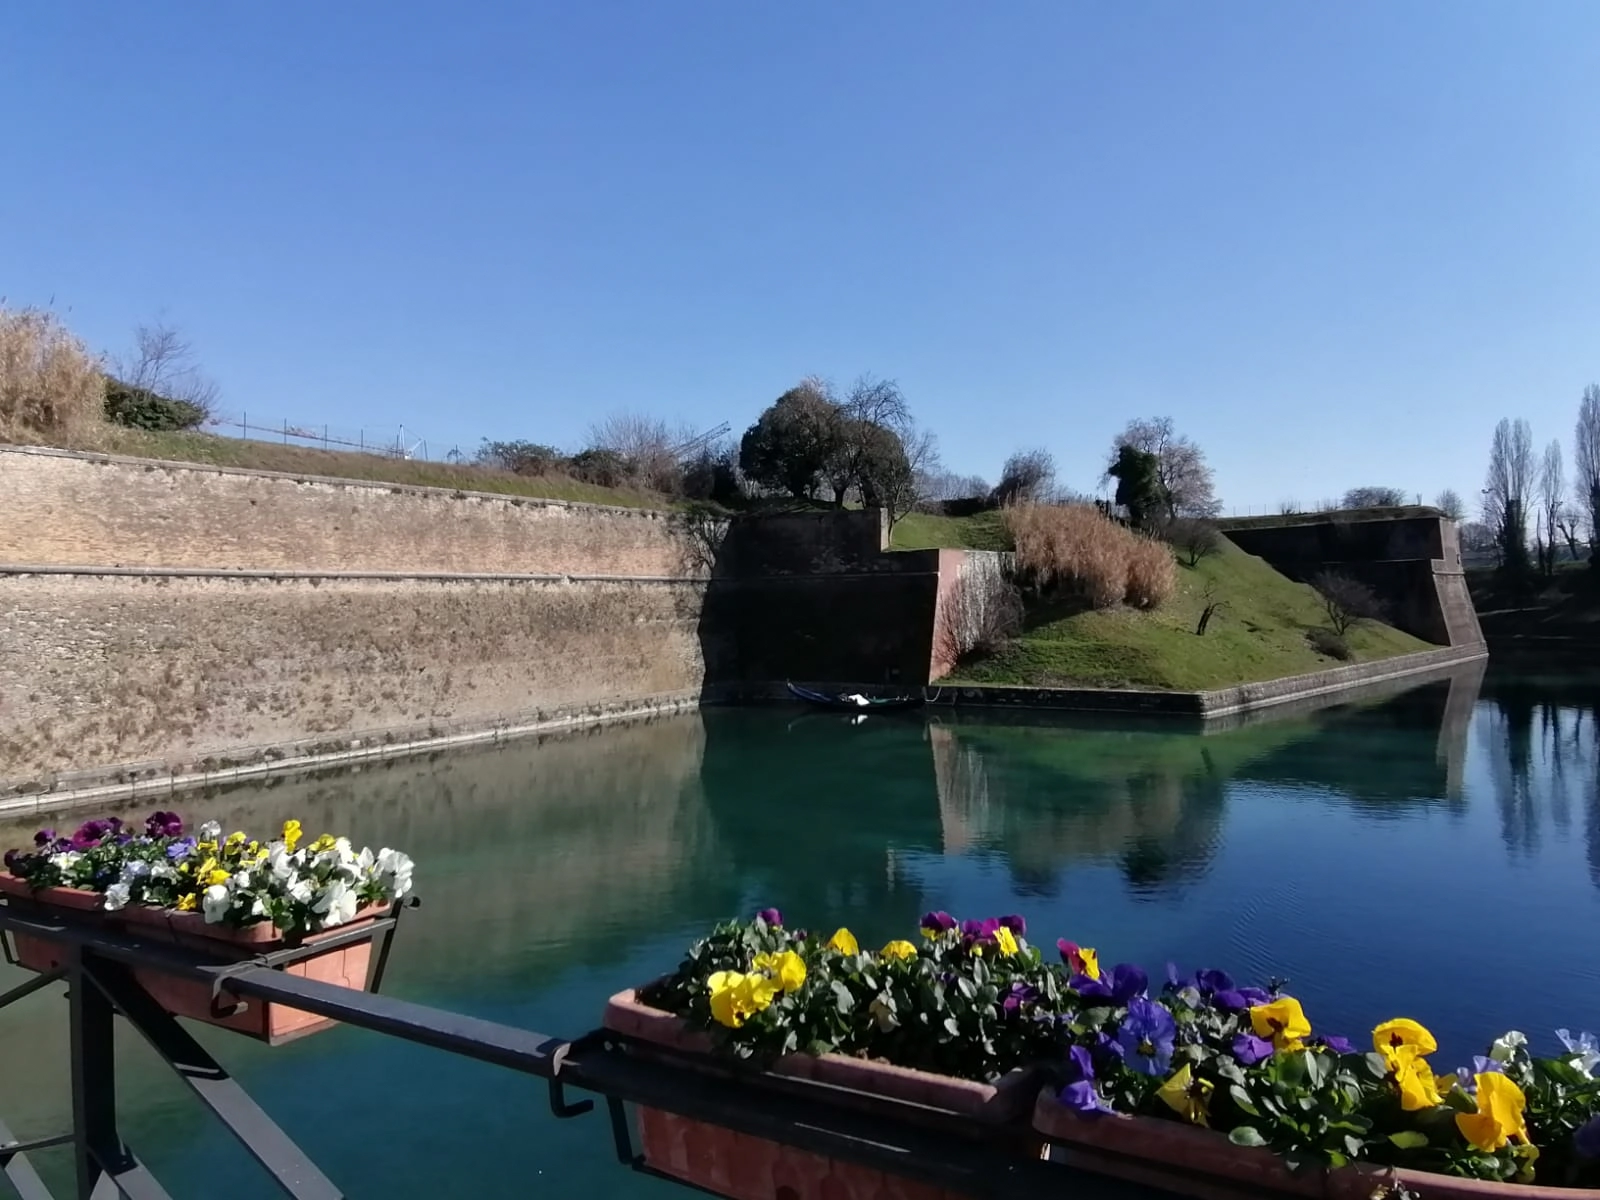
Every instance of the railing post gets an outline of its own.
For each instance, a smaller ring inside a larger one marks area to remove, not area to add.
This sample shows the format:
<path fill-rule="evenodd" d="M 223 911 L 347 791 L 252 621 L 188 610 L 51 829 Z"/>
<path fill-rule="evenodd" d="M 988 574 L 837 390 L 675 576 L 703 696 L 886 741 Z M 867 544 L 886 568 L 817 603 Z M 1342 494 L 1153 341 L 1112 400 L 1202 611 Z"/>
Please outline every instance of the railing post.
<path fill-rule="evenodd" d="M 120 1148 L 115 1112 L 114 1011 L 108 999 L 91 980 L 85 966 L 85 951 L 74 947 L 69 974 L 69 1003 L 72 1093 L 75 1140 L 74 1150 L 78 1196 L 83 1200 L 91 1196 L 102 1169 L 98 1154 Z"/>

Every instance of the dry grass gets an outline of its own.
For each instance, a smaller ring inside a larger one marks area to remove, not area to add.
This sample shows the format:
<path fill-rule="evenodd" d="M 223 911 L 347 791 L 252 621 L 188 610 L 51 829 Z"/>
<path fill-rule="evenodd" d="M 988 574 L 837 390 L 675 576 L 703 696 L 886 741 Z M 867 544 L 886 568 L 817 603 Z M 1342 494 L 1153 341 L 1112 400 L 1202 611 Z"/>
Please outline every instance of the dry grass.
<path fill-rule="evenodd" d="M 0 310 L 0 440 L 19 442 L 74 440 L 84 437 L 104 422 L 104 379 L 98 359 L 51 313 L 36 309 Z"/>
<path fill-rule="evenodd" d="M 1123 603 L 1142 610 L 1154 609 L 1171 596 L 1177 582 L 1171 553 L 1166 546 L 1142 537 L 1109 520 L 1091 507 L 1080 505 L 1061 506 L 1025 504 L 1006 509 L 1003 519 L 1014 543 L 1019 573 L 1034 589 L 1064 599 L 1075 600 L 1092 609 L 1107 609 Z"/>

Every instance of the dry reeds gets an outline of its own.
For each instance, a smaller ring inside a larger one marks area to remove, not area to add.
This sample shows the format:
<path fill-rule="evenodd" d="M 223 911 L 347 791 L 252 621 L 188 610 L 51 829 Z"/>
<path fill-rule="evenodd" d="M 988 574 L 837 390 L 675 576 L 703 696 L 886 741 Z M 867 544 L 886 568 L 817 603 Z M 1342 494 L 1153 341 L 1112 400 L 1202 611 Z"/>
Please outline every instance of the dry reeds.
<path fill-rule="evenodd" d="M 1091 608 L 1102 609 L 1122 604 L 1145 610 L 1156 608 L 1172 594 L 1176 581 L 1173 558 L 1167 546 L 1134 533 L 1085 505 L 1062 506 L 1026 504 L 1006 509 L 1003 519 L 1015 545 L 1018 572 L 1037 591 L 1079 601 Z"/>
<path fill-rule="evenodd" d="M 104 422 L 104 377 L 96 357 L 51 313 L 35 309 L 0 309 L 0 441 L 28 442 L 74 440 Z"/>

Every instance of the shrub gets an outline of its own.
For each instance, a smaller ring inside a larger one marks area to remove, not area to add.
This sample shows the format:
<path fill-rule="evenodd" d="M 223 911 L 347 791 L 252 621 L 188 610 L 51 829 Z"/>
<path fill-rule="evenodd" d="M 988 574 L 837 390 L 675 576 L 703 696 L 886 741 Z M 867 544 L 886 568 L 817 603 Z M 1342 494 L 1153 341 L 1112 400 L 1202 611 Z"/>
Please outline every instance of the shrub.
<path fill-rule="evenodd" d="M 1052 506 L 1025 504 L 1006 509 L 1004 519 L 1015 546 L 1018 577 L 1034 591 L 1076 601 L 1097 610 L 1125 602 L 1143 609 L 1154 608 L 1170 596 L 1175 583 L 1171 557 L 1165 547 L 1135 534 L 1105 517 L 1090 505 Z"/>
<path fill-rule="evenodd" d="M 633 474 L 633 466 L 620 454 L 612 450 L 591 448 L 581 451 L 569 460 L 569 469 L 577 480 L 597 486 L 615 488 L 627 485 Z"/>
<path fill-rule="evenodd" d="M 542 476 L 561 472 L 565 466 L 565 459 L 555 447 L 524 440 L 496 441 L 485 439 L 476 453 L 475 460 L 478 464 L 492 467 L 525 476 Z"/>
<path fill-rule="evenodd" d="M 81 341 L 68 331 L 53 314 L 34 309 L 0 310 L 0 440 L 69 439 L 104 423 L 105 382 L 98 363 Z"/>
<path fill-rule="evenodd" d="M 1035 503 L 1043 501 L 1054 487 L 1056 468 L 1051 452 L 1040 448 L 1016 451 L 1006 461 L 1003 467 L 1001 479 L 992 492 L 991 499 L 994 504 Z"/>
<path fill-rule="evenodd" d="M 1348 642 L 1343 636 L 1330 630 L 1315 628 L 1307 631 L 1307 640 L 1317 653 L 1342 661 L 1350 661 L 1353 657 L 1353 651 Z"/>
<path fill-rule="evenodd" d="M 1334 632 L 1342 637 L 1354 624 L 1363 619 L 1379 619 L 1383 612 L 1383 605 L 1372 588 L 1346 575 L 1331 571 L 1322 571 L 1310 581 L 1320 596 Z"/>
<path fill-rule="evenodd" d="M 1169 549 L 1160 542 L 1139 537 L 1129 551 L 1124 599 L 1129 606 L 1143 610 L 1155 609 L 1170 598 L 1176 583 L 1174 561 Z"/>
<path fill-rule="evenodd" d="M 1187 518 L 1176 518 L 1166 523 L 1161 530 L 1161 538 L 1173 548 L 1188 567 L 1196 567 L 1201 559 L 1220 550 L 1221 536 L 1217 526 L 1212 522 L 1201 519 Z"/>
<path fill-rule="evenodd" d="M 953 586 L 939 604 L 936 634 L 938 655 L 947 665 L 956 666 L 998 653 L 1021 629 L 1024 615 L 1021 594 L 996 557 L 973 556 L 969 558 Z"/>
<path fill-rule="evenodd" d="M 205 422 L 208 416 L 206 409 L 195 403 L 162 395 L 146 389 L 134 387 L 108 376 L 105 381 L 104 413 L 108 420 L 124 426 L 152 431 L 173 431 L 197 428 Z"/>

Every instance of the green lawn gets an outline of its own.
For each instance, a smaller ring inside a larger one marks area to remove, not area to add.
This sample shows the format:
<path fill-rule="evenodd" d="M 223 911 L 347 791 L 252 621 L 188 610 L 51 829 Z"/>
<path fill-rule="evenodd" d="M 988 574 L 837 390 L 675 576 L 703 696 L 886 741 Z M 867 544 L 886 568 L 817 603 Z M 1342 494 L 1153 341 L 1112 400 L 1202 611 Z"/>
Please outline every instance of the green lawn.
<path fill-rule="evenodd" d="M 138 457 L 370 481 L 643 508 L 669 508 L 665 498 L 651 493 L 599 487 L 564 477 L 529 477 L 475 466 L 393 458 L 377 454 L 335 451 L 192 432 L 155 432 L 107 427 L 96 436 L 92 445 L 68 447 Z"/>
<path fill-rule="evenodd" d="M 1004 529 L 999 510 L 992 510 L 965 517 L 951 517 L 910 512 L 895 525 L 891 535 L 891 550 L 915 550 L 939 548 L 959 548 L 989 550 L 1006 550 L 1011 548 L 1010 540 Z"/>
<path fill-rule="evenodd" d="M 1309 586 L 1296 583 L 1224 540 L 1223 549 L 1194 568 L 1179 567 L 1179 592 L 1158 611 L 1106 610 L 1053 618 L 1048 610 L 1031 612 L 1028 629 L 997 656 L 962 668 L 952 681 L 1039 686 L 1125 687 L 1182 690 L 1203 690 L 1306 673 L 1342 664 L 1315 652 L 1305 640 L 1306 630 L 1327 625 L 1321 602 Z M 1358 662 L 1433 648 L 1425 642 L 1387 626 L 1363 621 L 1348 636 Z M 1203 637 L 1194 634 L 1208 585 L 1224 604 Z"/>

